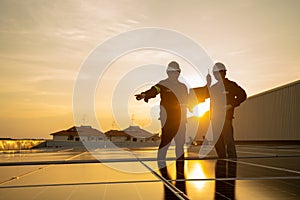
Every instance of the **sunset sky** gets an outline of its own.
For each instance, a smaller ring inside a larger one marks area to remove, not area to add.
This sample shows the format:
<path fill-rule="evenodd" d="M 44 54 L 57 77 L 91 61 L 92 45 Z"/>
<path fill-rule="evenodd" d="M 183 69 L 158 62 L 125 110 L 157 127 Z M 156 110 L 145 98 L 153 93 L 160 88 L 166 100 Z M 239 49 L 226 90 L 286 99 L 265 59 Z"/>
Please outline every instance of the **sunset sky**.
<path fill-rule="evenodd" d="M 0 104 L 1 108 L 0 117 L 0 137 L 21 138 L 50 138 L 50 133 L 74 126 L 72 106 L 74 85 L 81 66 L 93 50 L 104 41 L 121 33 L 143 27 L 156 27 L 176 31 L 192 39 L 202 47 L 213 61 L 223 61 L 228 69 L 228 77 L 241 85 L 246 91 L 249 96 L 300 79 L 300 0 L 284 0 L 213 1 L 155 1 L 151 0 L 141 1 L 136 0 L 118 1 L 113 0 L 109 1 L 49 0 L 42 1 L 32 0 L 0 0 Z M 111 104 L 112 90 L 124 75 L 138 66 L 155 64 L 164 66 L 171 60 L 175 59 L 181 64 L 183 72 L 183 78 L 191 80 L 193 75 L 187 63 L 179 57 L 166 52 L 146 50 L 125 55 L 111 65 L 104 77 L 99 83 L 97 94 L 102 87 L 101 93 L 106 92 L 107 96 L 99 95 L 95 96 L 96 113 L 104 132 L 115 126 L 122 128 L 131 122 L 126 120 L 119 124 L 113 123 L 112 113 L 107 109 Z M 136 124 L 147 127 L 150 120 L 139 108 L 158 105 L 158 99 L 153 101 L 148 106 L 141 102 L 135 102 L 133 98 L 129 100 L 129 108 Z M 157 79 L 140 86 L 139 90 L 145 89 L 165 75 L 159 71 Z M 82 124 L 89 124 L 89 116 L 82 115 Z M 194 86 L 204 84 L 203 80 L 199 80 Z M 140 76 L 148 76 L 141 72 Z M 117 67 L 122 65 L 122 70 Z M 132 95 L 137 91 L 132 91 Z"/>

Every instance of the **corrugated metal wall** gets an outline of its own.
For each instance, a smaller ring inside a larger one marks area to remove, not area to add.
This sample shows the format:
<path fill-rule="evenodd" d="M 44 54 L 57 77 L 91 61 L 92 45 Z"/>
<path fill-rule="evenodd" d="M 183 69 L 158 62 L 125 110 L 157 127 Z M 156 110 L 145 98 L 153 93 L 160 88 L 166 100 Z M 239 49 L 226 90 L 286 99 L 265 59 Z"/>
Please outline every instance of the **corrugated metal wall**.
<path fill-rule="evenodd" d="M 250 140 L 260 141 L 275 140 L 300 140 L 300 80 L 297 81 L 254 96 L 250 97 L 235 110 L 234 128 L 235 140 L 243 141 Z"/>

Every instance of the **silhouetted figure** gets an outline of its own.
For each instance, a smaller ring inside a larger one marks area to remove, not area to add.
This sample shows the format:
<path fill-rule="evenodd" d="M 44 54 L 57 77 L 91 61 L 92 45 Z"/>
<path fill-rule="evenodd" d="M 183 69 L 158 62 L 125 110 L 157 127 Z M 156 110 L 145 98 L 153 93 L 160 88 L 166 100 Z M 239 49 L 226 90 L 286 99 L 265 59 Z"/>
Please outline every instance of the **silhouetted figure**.
<path fill-rule="evenodd" d="M 143 98 L 146 103 L 149 99 L 154 98 L 159 94 L 161 99 L 160 104 L 161 107 L 160 112 L 160 117 L 161 125 L 162 129 L 161 140 L 159 147 L 157 156 L 159 168 L 162 175 L 166 180 L 171 181 L 167 171 L 166 161 L 166 157 L 167 151 L 170 145 L 173 138 L 175 142 L 176 154 L 176 175 L 178 179 L 184 179 L 184 148 L 185 140 L 187 108 L 188 92 L 186 85 L 182 83 L 178 80 L 181 70 L 178 63 L 173 61 L 168 64 L 167 71 L 168 78 L 159 82 L 148 90 L 139 94 L 135 95 L 137 100 L 142 100 Z M 179 199 L 168 187 L 164 186 L 165 196 L 166 199 Z M 175 186 L 179 188 L 185 192 L 185 181 L 180 180 L 176 182 Z"/>
<path fill-rule="evenodd" d="M 219 137 L 215 145 L 215 148 L 219 158 L 237 158 L 236 151 L 234 140 L 232 123 L 234 112 L 235 107 L 239 106 L 242 102 L 246 100 L 247 96 L 245 92 L 239 85 L 232 81 L 226 78 L 226 68 L 223 64 L 218 62 L 214 65 L 213 70 L 213 75 L 218 82 L 210 87 L 211 82 L 211 78 L 209 74 L 206 76 L 207 82 L 207 86 L 192 89 L 196 94 L 199 101 L 204 101 L 206 97 L 211 99 L 211 115 L 212 127 L 214 135 L 214 138 Z"/>
<path fill-rule="evenodd" d="M 185 194 L 187 194 L 186 191 L 186 184 L 184 170 L 184 160 L 177 160 L 176 163 L 176 180 L 175 185 L 179 190 Z"/>
<path fill-rule="evenodd" d="M 215 200 L 228 199 L 234 200 L 235 198 L 235 187 L 236 171 L 237 167 L 236 166 L 236 162 L 225 160 L 217 160 L 215 168 L 215 179 L 216 177 L 215 186 Z"/>
<path fill-rule="evenodd" d="M 160 103 L 161 107 L 160 112 L 160 118 L 162 130 L 161 138 L 161 142 L 159 146 L 158 153 L 158 164 L 160 168 L 165 167 L 167 162 L 165 162 L 167 151 L 171 142 L 174 138 L 176 147 L 176 158 L 183 160 L 184 158 L 184 148 L 186 127 L 187 103 L 188 95 L 188 91 L 186 85 L 182 83 L 178 80 L 181 70 L 178 63 L 173 61 L 168 64 L 167 71 L 168 78 L 159 82 L 159 83 L 153 86 L 148 90 L 137 95 L 135 95 L 137 100 L 145 99 L 143 100 L 147 103 L 149 99 L 156 97 L 159 93 L 161 99 Z"/>
<path fill-rule="evenodd" d="M 176 175 L 175 186 L 177 189 L 176 193 L 182 193 L 186 194 L 186 184 L 184 172 L 184 160 L 177 160 L 176 163 Z M 178 198 L 174 193 L 174 191 L 171 191 L 165 184 L 164 186 L 164 195 L 166 200 L 174 199 L 178 199 Z M 168 173 L 167 168 L 168 167 L 163 167 L 159 169 L 163 177 L 170 183 L 172 181 Z"/>

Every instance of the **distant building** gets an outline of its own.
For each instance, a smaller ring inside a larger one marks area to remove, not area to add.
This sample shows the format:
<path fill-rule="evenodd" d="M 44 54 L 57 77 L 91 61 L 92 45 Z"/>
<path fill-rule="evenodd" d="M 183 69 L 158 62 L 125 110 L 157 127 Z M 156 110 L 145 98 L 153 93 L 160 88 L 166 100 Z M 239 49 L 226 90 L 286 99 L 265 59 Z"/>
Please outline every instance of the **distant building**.
<path fill-rule="evenodd" d="M 98 130 L 93 128 L 90 126 L 82 126 L 78 127 L 74 126 L 70 128 L 69 129 L 60 131 L 53 133 L 49 134 L 53 136 L 53 141 L 74 141 L 93 142 L 103 141 L 107 140 L 104 134 Z"/>
<path fill-rule="evenodd" d="M 109 141 L 114 142 L 123 142 L 130 141 L 130 136 L 125 133 L 124 131 L 114 130 L 110 130 L 104 133 L 108 139 Z"/>
<path fill-rule="evenodd" d="M 124 132 L 130 136 L 130 141 L 135 142 L 140 142 L 155 141 L 159 140 L 159 138 L 158 134 L 153 134 L 143 129 L 142 129 L 138 126 L 130 126 L 122 131 L 124 131 Z"/>
<path fill-rule="evenodd" d="M 111 130 L 104 133 L 109 140 L 113 142 L 147 142 L 151 141 L 155 142 L 159 140 L 160 139 L 158 135 L 159 134 L 153 134 L 143 129 L 142 129 L 138 126 L 129 126 L 129 127 L 125 129 L 120 131 L 118 130 Z"/>
<path fill-rule="evenodd" d="M 273 89 L 250 97 L 236 109 L 234 122 L 235 134 L 235 139 L 241 141 L 300 141 L 300 80 Z"/>
<path fill-rule="evenodd" d="M 110 148 L 114 144 L 120 147 L 133 147 L 155 145 L 159 138 L 158 134 L 153 134 L 136 126 L 130 126 L 124 130 L 111 130 L 104 133 L 100 131 L 89 126 L 74 126 L 68 129 L 56 132 L 49 134 L 53 136 L 53 140 L 49 140 L 45 143 L 44 147 L 67 148 Z"/>

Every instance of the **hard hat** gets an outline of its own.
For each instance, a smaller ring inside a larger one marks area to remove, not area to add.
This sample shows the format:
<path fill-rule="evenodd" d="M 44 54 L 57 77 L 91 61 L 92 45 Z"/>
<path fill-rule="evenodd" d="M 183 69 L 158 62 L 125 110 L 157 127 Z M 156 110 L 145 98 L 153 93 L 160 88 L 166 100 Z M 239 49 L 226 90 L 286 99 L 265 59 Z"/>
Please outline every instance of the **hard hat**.
<path fill-rule="evenodd" d="M 215 65 L 213 67 L 213 72 L 226 71 L 227 71 L 227 70 L 224 64 L 219 62 L 215 63 Z"/>
<path fill-rule="evenodd" d="M 169 63 L 167 68 L 167 72 L 174 71 L 181 72 L 181 71 L 180 67 L 178 63 L 174 61 L 173 61 Z"/>

